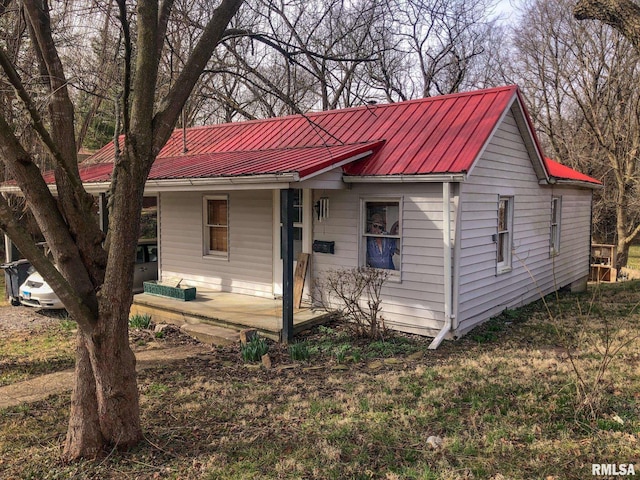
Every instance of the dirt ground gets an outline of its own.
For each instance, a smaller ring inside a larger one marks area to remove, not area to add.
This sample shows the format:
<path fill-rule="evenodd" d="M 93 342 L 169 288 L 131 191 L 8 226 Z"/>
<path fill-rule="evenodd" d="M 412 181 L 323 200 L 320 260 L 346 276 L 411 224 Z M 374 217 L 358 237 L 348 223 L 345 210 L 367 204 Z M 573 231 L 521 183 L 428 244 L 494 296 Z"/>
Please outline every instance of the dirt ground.
<path fill-rule="evenodd" d="M 27 334 L 52 327 L 57 323 L 69 319 L 65 310 L 45 310 L 22 306 L 5 305 L 0 307 L 0 339 L 6 338 L 21 334 Z M 130 336 L 131 344 L 134 351 L 143 350 L 149 350 L 155 348 L 168 348 L 183 345 L 200 345 L 198 341 L 183 333 L 177 327 L 168 326 L 163 335 L 161 341 L 154 338 L 154 332 L 148 331 L 130 330 Z M 140 348 L 141 343 L 144 347 Z"/>
<path fill-rule="evenodd" d="M 211 347 L 205 345 L 183 333 L 176 327 L 168 326 L 163 332 L 162 338 L 155 338 L 153 330 L 130 330 L 130 341 L 137 358 L 137 367 L 139 371 L 150 367 L 204 354 L 211 351 Z M 0 408 L 4 408 L 22 403 L 42 400 L 48 396 L 71 390 L 73 385 L 73 369 L 60 371 L 40 376 L 0 388 Z M 66 312 L 41 310 L 20 306 L 1 306 L 0 311 L 0 342 L 9 338 L 16 339 L 53 326 L 58 322 L 67 321 Z"/>
<path fill-rule="evenodd" d="M 52 311 L 40 310 L 23 306 L 14 306 L 6 305 L 0 307 L 0 338 L 4 338 L 19 332 L 26 333 L 49 327 L 67 317 L 65 312 L 56 310 Z"/>

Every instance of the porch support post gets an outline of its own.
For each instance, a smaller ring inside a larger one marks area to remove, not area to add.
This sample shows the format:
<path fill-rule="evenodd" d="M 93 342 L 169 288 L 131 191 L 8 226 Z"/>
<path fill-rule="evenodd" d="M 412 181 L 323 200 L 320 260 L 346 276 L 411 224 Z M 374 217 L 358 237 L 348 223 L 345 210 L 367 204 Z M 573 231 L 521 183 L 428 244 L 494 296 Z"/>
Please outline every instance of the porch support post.
<path fill-rule="evenodd" d="M 99 215 L 99 219 L 100 227 L 103 233 L 107 233 L 109 220 L 108 217 L 108 211 L 106 193 L 100 193 L 98 197 Z"/>
<path fill-rule="evenodd" d="M 293 253 L 293 224 L 294 210 L 293 206 L 294 190 L 290 188 L 280 190 L 281 218 L 282 227 L 281 238 L 283 268 L 283 287 L 282 330 L 281 339 L 285 344 L 291 342 L 293 338 L 293 266 L 294 262 Z"/>

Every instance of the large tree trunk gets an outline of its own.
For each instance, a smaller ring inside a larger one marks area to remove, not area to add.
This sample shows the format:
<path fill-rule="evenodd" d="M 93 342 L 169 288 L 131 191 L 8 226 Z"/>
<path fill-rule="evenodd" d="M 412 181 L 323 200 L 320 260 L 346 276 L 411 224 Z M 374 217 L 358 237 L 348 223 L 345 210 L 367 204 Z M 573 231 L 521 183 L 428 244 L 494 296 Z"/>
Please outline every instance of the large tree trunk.
<path fill-rule="evenodd" d="M 53 263 L 36 246 L 5 200 L 0 196 L 0 225 L 52 287 L 78 325 L 76 376 L 64 455 L 69 460 L 100 455 L 106 447 L 128 448 L 142 439 L 134 355 L 128 343 L 128 320 L 132 297 L 135 252 L 139 231 L 144 185 L 153 161 L 170 136 L 180 113 L 231 19 L 243 0 L 222 0 L 211 15 L 178 80 L 160 103 L 156 101 L 156 82 L 161 52 L 173 0 L 164 0 L 160 10 L 158 0 L 137 0 L 135 13 L 136 45 L 134 50 L 129 24 L 131 12 L 124 1 L 118 2 L 125 52 L 123 129 L 126 136 L 124 151 L 115 161 L 111 187 L 109 232 L 105 243 L 91 212 L 93 200 L 83 187 L 76 162 L 73 106 L 68 94 L 62 61 L 57 54 L 47 0 L 24 0 L 24 12 L 29 20 L 29 31 L 40 69 L 49 86 L 47 101 L 49 118 L 43 121 L 39 106 L 22 82 L 18 70 L 0 46 L 0 67 L 22 101 L 36 132 L 56 162 L 57 199 L 53 197 L 30 153 L 15 135 L 16 129 L 0 114 L 0 159 L 22 191 L 54 258 Z M 131 63 L 133 51 L 137 52 L 135 69 Z"/>
<path fill-rule="evenodd" d="M 71 411 L 63 457 L 70 459 L 83 457 L 90 458 L 98 456 L 102 451 L 104 442 L 99 423 L 95 381 L 83 332 L 78 329 L 76 352 L 75 383 L 71 400 Z"/>
<path fill-rule="evenodd" d="M 89 338 L 80 330 L 78 334 L 75 377 L 69 424 L 64 452 L 65 459 L 71 460 L 82 457 L 89 458 L 99 456 L 107 448 L 126 449 L 138 443 L 142 437 L 140 422 L 135 357 L 129 345 L 127 325 L 121 325 L 128 320 L 128 307 L 122 304 L 119 309 L 111 303 L 102 308 L 97 330 L 104 330 Z M 126 308 L 126 315 L 122 315 L 122 308 Z"/>
<path fill-rule="evenodd" d="M 109 227 L 110 244 L 118 246 L 118 252 L 109 254 L 104 283 L 98 295 L 98 319 L 92 323 L 91 331 L 80 331 L 78 343 L 76 377 L 69 427 L 65 449 L 65 455 L 68 460 L 94 456 L 106 448 L 126 449 L 138 443 L 142 437 L 140 421 L 135 357 L 129 345 L 128 330 L 128 321 L 132 297 L 135 250 L 139 233 L 140 215 L 142 205 L 144 182 L 151 164 L 151 135 L 139 137 L 133 143 L 147 152 L 142 155 L 135 153 L 128 140 L 121 158 L 116 162 L 112 192 L 114 203 Z M 137 155 L 136 162 L 131 161 L 132 156 Z"/>

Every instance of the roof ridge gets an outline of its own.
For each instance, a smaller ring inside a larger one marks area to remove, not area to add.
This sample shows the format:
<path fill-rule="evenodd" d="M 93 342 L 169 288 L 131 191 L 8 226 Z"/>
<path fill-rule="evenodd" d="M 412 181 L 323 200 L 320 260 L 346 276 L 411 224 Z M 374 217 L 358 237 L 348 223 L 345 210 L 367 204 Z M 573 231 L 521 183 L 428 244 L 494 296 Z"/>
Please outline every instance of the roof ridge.
<path fill-rule="evenodd" d="M 167 158 L 184 158 L 194 156 L 199 156 L 223 154 L 253 152 L 269 152 L 288 151 L 312 149 L 325 148 L 345 148 L 347 147 L 371 145 L 385 141 L 384 137 L 378 139 L 374 139 L 351 142 L 319 145 L 302 145 L 267 148 L 259 148 L 237 149 L 225 150 L 206 152 L 188 151 L 178 155 L 158 157 L 158 160 L 163 160 Z"/>
<path fill-rule="evenodd" d="M 458 97 L 483 95 L 505 91 L 514 91 L 518 90 L 518 86 L 514 84 L 504 86 L 439 95 L 401 101 L 390 103 L 378 103 L 370 105 L 361 105 L 327 110 L 313 111 L 276 117 L 270 117 L 259 119 L 236 121 L 206 125 L 188 127 L 187 131 L 194 130 L 220 128 L 220 127 L 229 126 L 249 125 L 257 123 L 282 122 L 284 120 L 288 120 L 329 115 L 334 114 L 345 114 L 360 110 L 371 110 L 402 107 L 407 105 L 440 101 L 446 101 Z"/>

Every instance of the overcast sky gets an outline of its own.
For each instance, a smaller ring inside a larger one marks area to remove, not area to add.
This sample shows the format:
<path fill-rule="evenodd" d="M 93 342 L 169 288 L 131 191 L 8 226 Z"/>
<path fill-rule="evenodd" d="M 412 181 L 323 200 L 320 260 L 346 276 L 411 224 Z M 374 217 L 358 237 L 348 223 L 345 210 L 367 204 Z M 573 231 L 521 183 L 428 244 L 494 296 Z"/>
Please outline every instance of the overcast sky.
<path fill-rule="evenodd" d="M 512 0 L 500 0 L 496 7 L 496 14 L 499 14 L 503 16 L 505 21 L 509 21 L 508 16 L 513 13 L 513 9 L 512 4 L 517 3 Z"/>

